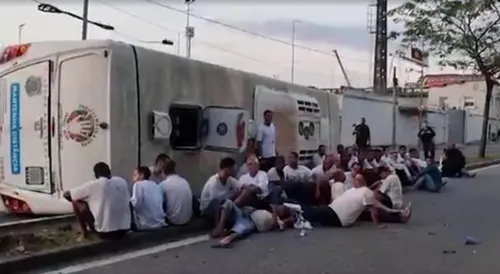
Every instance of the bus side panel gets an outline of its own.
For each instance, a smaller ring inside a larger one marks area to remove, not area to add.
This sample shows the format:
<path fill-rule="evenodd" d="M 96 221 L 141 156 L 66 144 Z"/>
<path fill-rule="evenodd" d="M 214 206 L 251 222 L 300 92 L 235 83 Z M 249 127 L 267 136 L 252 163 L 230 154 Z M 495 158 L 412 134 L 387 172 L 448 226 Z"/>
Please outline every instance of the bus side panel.
<path fill-rule="evenodd" d="M 133 48 L 129 45 L 123 44 L 112 44 L 110 52 L 110 129 L 109 127 L 111 141 L 110 146 L 111 154 L 110 163 L 113 174 L 126 178 L 130 178 L 132 172 L 139 164 L 138 158 L 140 154 L 139 132 L 137 105 L 137 88 L 136 67 Z"/>

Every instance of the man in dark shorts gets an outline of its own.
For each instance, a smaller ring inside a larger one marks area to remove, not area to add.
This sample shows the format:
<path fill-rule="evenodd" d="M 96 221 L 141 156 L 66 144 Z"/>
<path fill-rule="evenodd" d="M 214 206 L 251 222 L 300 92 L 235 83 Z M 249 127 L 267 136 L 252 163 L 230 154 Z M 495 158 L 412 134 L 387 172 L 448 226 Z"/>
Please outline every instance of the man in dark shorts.
<path fill-rule="evenodd" d="M 65 199 L 72 203 L 74 211 L 80 225 L 82 234 L 80 240 L 89 236 L 89 232 L 97 233 L 101 238 L 108 239 L 119 239 L 123 237 L 131 227 L 131 213 L 129 205 L 130 197 L 127 182 L 122 178 L 115 176 L 111 176 L 111 172 L 109 167 L 106 163 L 100 162 L 93 167 L 94 174 L 96 179 L 83 184 L 79 187 L 65 192 L 63 195 Z"/>

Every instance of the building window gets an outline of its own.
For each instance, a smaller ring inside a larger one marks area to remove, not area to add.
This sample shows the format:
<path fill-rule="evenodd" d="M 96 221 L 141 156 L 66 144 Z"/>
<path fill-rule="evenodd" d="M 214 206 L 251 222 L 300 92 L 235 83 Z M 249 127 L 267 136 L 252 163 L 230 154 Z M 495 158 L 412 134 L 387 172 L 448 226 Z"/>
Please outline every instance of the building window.
<path fill-rule="evenodd" d="M 468 96 L 464 97 L 464 108 L 474 108 L 475 106 L 475 99 L 472 97 L 466 97 Z"/>
<path fill-rule="evenodd" d="M 439 97 L 438 101 L 439 105 L 440 110 L 441 109 L 445 109 L 447 106 L 446 102 L 448 98 L 449 97 Z"/>

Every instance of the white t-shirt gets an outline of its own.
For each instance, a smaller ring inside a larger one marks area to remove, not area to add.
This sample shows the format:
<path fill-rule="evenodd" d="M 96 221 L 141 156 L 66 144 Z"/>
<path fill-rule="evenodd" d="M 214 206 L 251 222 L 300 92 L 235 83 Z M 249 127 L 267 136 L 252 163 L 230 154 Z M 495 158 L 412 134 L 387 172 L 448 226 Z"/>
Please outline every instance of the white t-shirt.
<path fill-rule="evenodd" d="M 156 182 L 149 180 L 145 180 L 134 183 L 132 191 L 132 197 L 130 201 L 134 211 L 134 218 L 137 228 L 142 229 L 153 229 L 165 226 L 165 214 L 163 208 L 163 196 L 160 188 Z"/>
<path fill-rule="evenodd" d="M 276 168 L 274 167 L 272 167 L 267 173 L 267 174 L 269 181 L 280 181 L 281 179 L 278 173 Z"/>
<path fill-rule="evenodd" d="M 393 205 L 393 208 L 397 209 L 402 208 L 403 204 L 403 196 L 402 185 L 400 181 L 398 176 L 394 174 L 392 174 L 382 180 L 382 183 L 379 189 L 382 193 L 386 194 L 391 200 Z"/>
<path fill-rule="evenodd" d="M 261 156 L 264 158 L 275 157 L 276 155 L 276 136 L 275 127 L 273 123 L 272 122 L 269 126 L 262 124 L 259 126 L 256 140 L 261 143 Z"/>
<path fill-rule="evenodd" d="M 331 189 L 331 197 L 333 201 L 342 195 L 343 195 L 346 190 L 344 183 L 340 182 L 332 182 L 334 183 L 330 183 Z"/>
<path fill-rule="evenodd" d="M 203 212 L 208 206 L 210 202 L 215 199 L 226 199 L 230 197 L 233 193 L 239 189 L 239 181 L 232 177 L 228 178 L 225 184 L 222 184 L 218 174 L 215 174 L 210 177 L 205 184 L 202 190 L 200 198 L 200 211 Z"/>
<path fill-rule="evenodd" d="M 353 187 L 354 176 L 353 176 L 352 172 L 345 172 L 346 179 L 344 183 L 344 187 L 346 191 L 347 190 Z"/>
<path fill-rule="evenodd" d="M 336 213 L 344 227 L 352 225 L 358 218 L 365 209 L 365 207 L 370 205 L 374 205 L 376 201 L 374 193 L 367 187 L 362 187 L 360 188 L 352 188 L 348 190 L 336 199 L 329 205 L 332 210 Z"/>
<path fill-rule="evenodd" d="M 321 156 L 317 153 L 316 152 L 313 156 L 313 162 L 315 166 L 321 165 L 323 163 L 325 156 Z"/>
<path fill-rule="evenodd" d="M 308 168 L 302 165 L 298 165 L 297 169 L 294 169 L 288 165 L 286 166 L 285 166 L 283 172 L 284 170 L 285 180 L 288 181 L 294 181 L 309 182 L 312 176 L 312 171 Z"/>
<path fill-rule="evenodd" d="M 416 158 L 411 158 L 412 162 L 419 167 L 419 169 L 427 168 L 427 166 L 428 166 L 426 161 Z"/>
<path fill-rule="evenodd" d="M 252 177 L 249 172 L 245 174 L 240 177 L 239 182 L 240 186 L 251 185 L 256 186 L 261 189 L 261 193 L 257 194 L 258 197 L 261 198 L 267 197 L 269 193 L 268 184 L 269 180 L 266 172 L 259 170 L 256 175 Z"/>
<path fill-rule="evenodd" d="M 325 173 L 325 171 L 322 164 L 321 164 L 312 169 L 312 174 L 316 177 L 322 177 L 326 176 L 329 178 L 331 177 L 336 170 L 336 166 L 334 165 L 328 170 Z"/>
<path fill-rule="evenodd" d="M 94 225 L 97 232 L 109 232 L 121 230 L 126 230 L 130 229 L 131 221 L 131 215 L 129 202 L 130 200 L 130 195 L 128 185 L 124 178 L 114 176 L 110 179 L 102 177 L 98 179 L 85 183 L 79 187 L 70 191 L 71 196 L 74 201 L 79 201 L 77 200 L 86 201 L 95 220 Z"/>
<path fill-rule="evenodd" d="M 193 211 L 192 207 L 193 203 L 193 195 L 189 183 L 182 177 L 176 174 L 170 174 L 165 180 L 160 183 L 160 187 L 162 191 L 166 206 L 165 211 L 165 215 L 168 222 L 175 225 L 180 225 L 185 224 L 190 221 Z"/>

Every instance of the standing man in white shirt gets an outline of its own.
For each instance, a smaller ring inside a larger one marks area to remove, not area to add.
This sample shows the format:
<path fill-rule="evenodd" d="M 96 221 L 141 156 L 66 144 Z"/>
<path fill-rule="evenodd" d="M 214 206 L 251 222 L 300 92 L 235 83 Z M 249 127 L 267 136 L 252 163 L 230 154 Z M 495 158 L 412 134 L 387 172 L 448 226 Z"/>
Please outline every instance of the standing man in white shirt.
<path fill-rule="evenodd" d="M 258 154 L 261 158 L 261 168 L 266 172 L 274 166 L 274 162 L 277 154 L 276 151 L 276 130 L 274 125 L 272 121 L 273 117 L 273 113 L 270 109 L 263 112 L 264 120 L 263 124 L 259 125 L 256 139 L 257 143 L 257 148 Z"/>
<path fill-rule="evenodd" d="M 89 232 L 94 232 L 104 239 L 118 239 L 123 237 L 131 227 L 131 212 L 129 204 L 130 196 L 128 185 L 124 179 L 116 176 L 111 176 L 111 172 L 109 167 L 106 163 L 100 162 L 94 166 L 93 170 L 96 180 L 85 183 L 79 187 L 66 192 L 62 195 L 65 199 L 72 203 L 75 214 L 79 222 L 82 234 L 80 240 L 89 236 Z"/>
<path fill-rule="evenodd" d="M 160 188 L 157 183 L 151 180 L 151 172 L 149 168 L 144 166 L 141 166 L 134 170 L 133 176 L 134 186 L 133 184 L 132 196 L 130 200 L 134 216 L 135 229 L 140 230 L 148 230 L 160 228 L 165 226 L 165 213 L 163 209 L 163 196 Z"/>
<path fill-rule="evenodd" d="M 166 177 L 159 185 L 164 199 L 164 209 L 167 222 L 174 225 L 183 225 L 189 222 L 193 213 L 193 195 L 189 183 L 182 177 L 177 174 L 175 169 L 177 164 L 172 160 L 168 160 L 165 165 L 163 172 Z"/>

